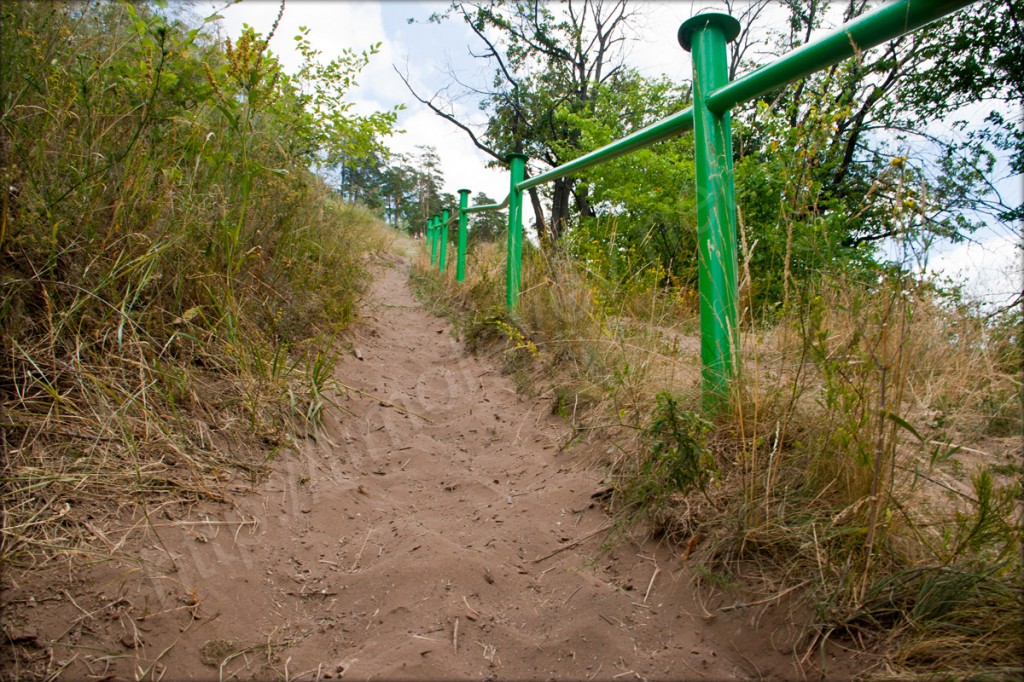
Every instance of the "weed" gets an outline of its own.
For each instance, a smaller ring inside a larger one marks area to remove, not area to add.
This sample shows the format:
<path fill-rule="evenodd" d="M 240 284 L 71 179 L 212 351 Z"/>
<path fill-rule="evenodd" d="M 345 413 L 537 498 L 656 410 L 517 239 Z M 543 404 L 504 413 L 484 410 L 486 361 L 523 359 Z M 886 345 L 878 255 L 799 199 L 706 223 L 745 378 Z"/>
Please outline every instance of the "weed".
<path fill-rule="evenodd" d="M 682 409 L 678 398 L 666 391 L 656 395 L 656 404 L 649 422 L 641 433 L 641 441 L 647 450 L 638 460 L 634 471 L 624 472 L 623 482 L 619 488 L 620 501 L 625 507 L 646 518 L 657 518 L 677 493 L 685 494 L 695 490 L 706 495 L 707 485 L 717 471 L 714 458 L 706 444 L 706 437 L 713 425 L 694 412 Z"/>

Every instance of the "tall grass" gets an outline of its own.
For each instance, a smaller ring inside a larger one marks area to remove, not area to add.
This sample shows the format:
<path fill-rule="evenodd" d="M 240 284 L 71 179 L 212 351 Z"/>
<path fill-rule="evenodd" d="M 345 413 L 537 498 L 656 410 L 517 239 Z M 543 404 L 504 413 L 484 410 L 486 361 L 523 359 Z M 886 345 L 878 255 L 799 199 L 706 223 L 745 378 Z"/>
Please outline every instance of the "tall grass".
<path fill-rule="evenodd" d="M 231 481 L 251 482 L 294 435 L 315 424 L 330 395 L 333 335 L 354 317 L 359 294 L 367 281 L 365 258 L 387 240 L 374 216 L 342 203 L 310 172 L 309 156 L 293 153 L 311 131 L 297 86 L 281 73 L 264 40 L 252 32 L 225 49 L 210 23 L 121 3 L 8 3 L 0 6 L 0 367 L 0 425 L 3 453 L 3 525 L 0 563 L 42 567 L 58 557 L 115 551 L 119 544 L 96 530 L 97 520 L 124 510 L 228 495 Z"/>
<path fill-rule="evenodd" d="M 684 558 L 700 568 L 696 575 L 712 575 L 743 562 L 802 587 L 817 616 L 798 655 L 805 662 L 824 639 L 843 637 L 884 650 L 881 676 L 943 675 L 1005 677 L 1024 671 L 1024 604 L 1021 579 L 1020 347 L 1012 312 L 992 318 L 914 278 L 894 273 L 869 280 L 842 271 L 796 287 L 783 311 L 767 321 L 745 320 L 741 341 L 741 370 L 730 411 L 707 420 L 700 412 L 698 349 L 693 292 L 659 288 L 643 271 L 612 282 L 558 254 L 526 253 L 520 310 L 510 315 L 502 310 L 501 249 L 478 249 L 466 283 L 458 285 L 421 263 L 415 274 L 422 296 L 456 318 L 469 342 L 489 341 L 507 360 L 507 369 L 532 378 L 520 383 L 547 395 L 575 429 L 573 439 L 592 438 L 606 454 L 613 479 L 611 505 L 621 517 L 677 543 Z M 535 360 L 518 350 L 528 342 L 541 351 Z"/>

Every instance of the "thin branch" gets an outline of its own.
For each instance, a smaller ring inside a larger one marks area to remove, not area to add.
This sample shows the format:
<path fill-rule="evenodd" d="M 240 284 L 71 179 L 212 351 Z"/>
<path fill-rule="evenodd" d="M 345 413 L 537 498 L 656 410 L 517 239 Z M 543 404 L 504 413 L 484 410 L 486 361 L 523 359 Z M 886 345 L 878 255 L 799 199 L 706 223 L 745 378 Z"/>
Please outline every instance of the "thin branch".
<path fill-rule="evenodd" d="M 414 90 L 409 81 L 407 75 L 402 73 L 395 65 L 393 67 L 395 71 L 403 81 L 410 92 L 418 101 L 431 109 L 434 113 L 455 125 L 466 133 L 477 148 L 499 161 L 504 161 L 504 156 L 496 152 L 492 149 L 481 142 L 474 131 L 468 126 L 459 121 L 452 115 L 442 110 L 431 101 L 427 100 L 422 97 Z"/>

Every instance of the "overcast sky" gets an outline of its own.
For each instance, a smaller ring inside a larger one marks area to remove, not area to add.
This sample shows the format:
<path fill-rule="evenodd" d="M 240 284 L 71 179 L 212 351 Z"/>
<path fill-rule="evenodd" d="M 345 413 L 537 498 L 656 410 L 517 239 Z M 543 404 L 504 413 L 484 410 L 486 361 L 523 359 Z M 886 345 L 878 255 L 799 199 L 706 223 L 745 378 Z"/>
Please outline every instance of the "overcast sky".
<path fill-rule="evenodd" d="M 463 187 L 501 200 L 508 192 L 508 173 L 485 167 L 489 158 L 474 147 L 465 134 L 414 100 L 393 68 L 407 72 L 420 95 L 431 95 L 450 81 L 446 73 L 450 66 L 472 80 L 475 69 L 484 76 L 488 65 L 469 56 L 470 47 L 479 48 L 469 30 L 459 22 L 427 23 L 431 14 L 445 10 L 449 3 L 429 0 L 371 2 L 363 1 L 287 0 L 283 18 L 270 47 L 289 71 L 297 66 L 299 59 L 291 47 L 301 25 L 310 28 L 309 39 L 328 61 L 345 48 L 361 51 L 380 41 L 381 49 L 361 75 L 360 84 L 350 94 L 358 112 L 367 113 L 405 104 L 407 109 L 399 114 L 398 127 L 406 132 L 396 135 L 387 143 L 394 152 L 413 154 L 418 144 L 436 147 L 445 179 L 445 189 L 453 194 Z M 664 2 L 637 1 L 633 7 L 637 14 L 627 62 L 649 76 L 666 75 L 677 81 L 689 81 L 691 69 L 689 56 L 675 41 L 679 25 L 703 7 L 719 5 L 715 1 L 676 0 Z M 969 282 L 975 294 L 1001 297 L 1021 290 L 1021 255 L 1016 235 L 993 232 L 980 235 L 980 243 L 935 248 L 928 267 Z M 278 0 L 246 0 L 221 11 L 223 31 L 231 38 L 238 36 L 244 22 L 266 34 L 280 9 Z M 466 119 L 482 120 L 480 112 L 468 106 L 457 113 Z M 1010 193 L 1022 192 L 1020 177 L 1005 185 Z M 196 8 L 200 14 L 224 5 L 206 2 Z M 527 201 L 525 222 L 532 223 L 532 211 Z"/>

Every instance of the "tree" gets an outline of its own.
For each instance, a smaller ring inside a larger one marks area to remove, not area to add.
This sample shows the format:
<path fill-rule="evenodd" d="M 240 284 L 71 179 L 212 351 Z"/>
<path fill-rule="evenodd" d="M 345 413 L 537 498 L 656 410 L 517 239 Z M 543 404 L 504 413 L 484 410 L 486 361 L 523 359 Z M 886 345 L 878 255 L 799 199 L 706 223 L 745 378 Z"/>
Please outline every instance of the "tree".
<path fill-rule="evenodd" d="M 358 203 L 372 209 L 384 208 L 384 170 L 386 166 L 383 153 L 371 153 L 362 158 L 354 158 L 342 157 L 337 164 L 325 169 L 329 174 L 337 176 L 337 193 L 349 203 Z"/>
<path fill-rule="evenodd" d="M 507 213 L 498 210 L 471 213 L 469 217 L 469 227 L 468 238 L 471 244 L 477 244 L 484 242 L 495 241 L 506 232 L 508 225 Z M 470 206 L 496 204 L 496 201 L 483 192 L 478 192 L 470 203 Z"/>
<path fill-rule="evenodd" d="M 465 131 L 475 145 L 494 159 L 494 164 L 503 163 L 507 152 L 526 153 L 531 160 L 554 167 L 586 151 L 580 147 L 580 131 L 562 113 L 601 115 L 595 108 L 594 90 L 623 71 L 623 46 L 631 16 L 625 0 L 570 0 L 556 11 L 546 4 L 521 0 L 509 4 L 493 0 L 477 3 L 454 1 L 447 11 L 430 18 L 435 22 L 461 18 L 479 40 L 482 48 L 472 56 L 487 61 L 493 68 L 489 84 L 466 85 L 454 73 L 451 80 L 466 89 L 465 95 L 479 99 L 481 109 L 488 113 L 488 121 L 481 131 L 454 116 L 452 103 L 439 93 L 427 98 L 416 93 L 405 76 L 401 74 L 413 95 L 439 115 Z M 529 195 L 539 222 L 537 229 L 543 241 L 556 242 L 567 226 L 571 198 L 580 214 L 592 215 L 587 189 L 572 178 L 562 178 L 543 190 L 531 189 Z M 551 204 L 546 219 L 541 200 L 542 191 Z"/>
<path fill-rule="evenodd" d="M 581 174 L 592 200 L 592 216 L 584 216 L 569 228 L 568 243 L 570 252 L 588 261 L 606 278 L 631 276 L 631 268 L 646 266 L 657 268 L 678 283 L 696 284 L 695 247 L 696 243 L 694 154 L 691 135 L 677 137 L 590 168 Z M 589 148 L 599 148 L 682 109 L 690 99 L 689 85 L 679 86 L 665 78 L 649 79 L 629 69 L 596 90 L 594 96 L 598 108 L 615 114 L 601 118 L 578 116 L 571 123 L 579 128 L 583 145 Z M 632 267 L 619 267 L 617 261 L 622 253 L 629 254 Z"/>
<path fill-rule="evenodd" d="M 1020 124 L 1003 120 L 998 110 L 1022 102 L 1019 83 L 1021 41 L 1005 40 L 1005 26 L 1020 32 L 1021 4 L 1000 0 L 989 0 L 937 23 L 916 34 L 904 36 L 806 78 L 736 112 L 737 195 L 748 248 L 747 264 L 753 275 L 754 297 L 764 303 L 787 299 L 792 283 L 844 265 L 874 269 L 880 259 L 879 246 L 894 238 L 921 250 L 937 239 L 964 240 L 992 219 L 1006 224 L 1021 208 L 1006 205 L 993 190 L 996 154 L 1020 150 Z M 789 2 L 789 30 L 778 35 L 776 49 L 781 53 L 803 44 L 831 14 L 830 0 L 794 1 Z M 953 114 L 965 103 L 979 100 L 993 107 L 986 127 L 959 135 L 936 132 L 930 122 Z M 870 9 L 865 1 L 842 3 L 844 22 Z"/>

